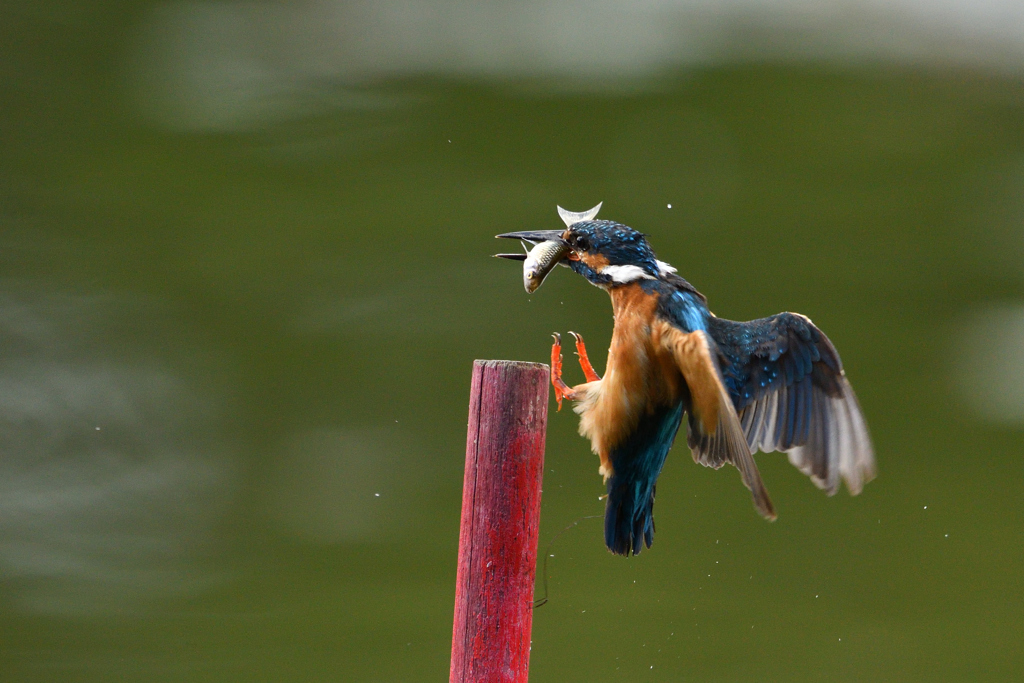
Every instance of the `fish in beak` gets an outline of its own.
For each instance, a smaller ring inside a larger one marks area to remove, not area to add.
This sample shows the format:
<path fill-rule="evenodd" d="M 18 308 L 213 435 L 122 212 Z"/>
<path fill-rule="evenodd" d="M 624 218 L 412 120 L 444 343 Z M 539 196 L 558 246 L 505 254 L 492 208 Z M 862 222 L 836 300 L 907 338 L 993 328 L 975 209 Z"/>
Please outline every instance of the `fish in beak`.
<path fill-rule="evenodd" d="M 524 231 L 499 234 L 497 238 L 515 239 L 535 245 L 527 254 L 495 254 L 496 257 L 523 261 L 524 277 L 524 285 L 527 292 L 532 293 L 536 291 L 553 268 L 557 265 L 566 265 L 563 261 L 567 258 L 573 258 L 571 248 L 563 238 L 564 231 L 559 230 L 545 230 L 541 231 Z M 568 228 L 577 222 L 593 220 L 603 204 L 599 204 L 586 212 L 571 212 L 557 206 L 560 217 Z"/>
<path fill-rule="evenodd" d="M 558 234 L 557 238 L 538 242 L 527 254 L 496 254 L 497 257 L 523 261 L 523 280 L 526 291 L 531 294 L 536 291 L 550 272 L 569 254 L 571 250 L 567 243 L 560 237 L 560 231 L 542 231 Z M 501 236 L 522 235 L 528 233 L 513 233 Z"/>

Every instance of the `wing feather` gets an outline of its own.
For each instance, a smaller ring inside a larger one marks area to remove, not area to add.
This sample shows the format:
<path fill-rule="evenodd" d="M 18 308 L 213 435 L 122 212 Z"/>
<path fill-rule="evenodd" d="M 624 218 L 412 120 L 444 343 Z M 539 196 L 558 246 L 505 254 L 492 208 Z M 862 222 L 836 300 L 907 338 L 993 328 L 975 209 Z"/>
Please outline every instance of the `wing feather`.
<path fill-rule="evenodd" d="M 784 313 L 765 319 L 743 323 L 712 318 L 709 330 L 725 360 L 723 374 L 751 451 L 787 451 L 790 462 L 810 477 L 815 485 L 834 495 L 843 480 L 853 495 L 875 476 L 874 452 L 860 406 L 843 370 L 838 354 L 828 338 L 803 315 Z"/>
<path fill-rule="evenodd" d="M 755 506 L 764 517 L 774 519 L 776 515 L 750 450 L 745 431 L 722 379 L 713 340 L 702 330 L 686 333 L 666 323 L 661 336 L 682 374 L 690 393 L 688 440 L 695 462 L 717 469 L 726 463 L 731 463 L 739 469 L 742 481 L 752 493 Z"/>

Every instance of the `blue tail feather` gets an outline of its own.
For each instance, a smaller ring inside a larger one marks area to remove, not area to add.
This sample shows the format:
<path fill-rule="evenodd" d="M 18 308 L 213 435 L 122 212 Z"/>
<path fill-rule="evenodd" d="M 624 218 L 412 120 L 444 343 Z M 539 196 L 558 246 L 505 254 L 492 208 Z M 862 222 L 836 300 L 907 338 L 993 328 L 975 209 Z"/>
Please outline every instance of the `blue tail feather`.
<path fill-rule="evenodd" d="M 651 547 L 654 531 L 653 508 L 656 482 L 680 425 L 684 406 L 680 402 L 673 406 L 666 406 L 642 417 L 638 426 L 628 439 L 612 451 L 611 458 L 614 473 L 607 483 L 608 494 L 605 517 L 605 539 L 607 547 L 614 553 L 624 555 L 639 554 L 645 546 Z"/>

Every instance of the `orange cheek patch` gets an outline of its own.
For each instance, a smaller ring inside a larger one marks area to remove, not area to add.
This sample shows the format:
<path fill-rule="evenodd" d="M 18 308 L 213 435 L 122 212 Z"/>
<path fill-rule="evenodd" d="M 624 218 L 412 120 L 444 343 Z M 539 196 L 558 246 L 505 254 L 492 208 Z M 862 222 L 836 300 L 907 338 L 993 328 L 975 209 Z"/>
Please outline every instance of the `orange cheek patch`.
<path fill-rule="evenodd" d="M 609 265 L 609 261 L 604 255 L 598 254 L 591 254 L 585 253 L 579 256 L 580 260 L 596 272 L 600 272 Z"/>

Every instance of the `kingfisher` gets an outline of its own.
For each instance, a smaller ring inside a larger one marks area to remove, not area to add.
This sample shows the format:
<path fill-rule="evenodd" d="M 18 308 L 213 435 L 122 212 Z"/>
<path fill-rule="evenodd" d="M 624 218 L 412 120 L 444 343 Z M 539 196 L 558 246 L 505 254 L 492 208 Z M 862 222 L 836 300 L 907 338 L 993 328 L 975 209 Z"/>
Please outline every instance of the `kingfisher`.
<path fill-rule="evenodd" d="M 595 219 L 601 204 L 587 212 L 571 212 L 557 207 L 566 229 L 504 233 L 498 236 L 536 245 L 551 241 L 562 247 L 559 262 L 610 294 L 614 325 L 603 378 L 592 367 L 582 335 L 571 333 L 586 382 L 570 387 L 562 378 L 561 336 L 554 334 L 550 376 L 559 411 L 565 398 L 572 401 L 580 418 L 579 433 L 590 441 L 607 489 L 604 532 L 607 548 L 616 555 L 635 555 L 652 545 L 655 528 L 653 514 L 656 483 L 685 415 L 688 441 L 694 462 L 717 469 L 728 463 L 737 468 L 759 514 L 771 521 L 777 516 L 754 459 L 753 452 L 786 452 L 789 461 L 829 495 L 836 493 L 842 479 L 853 496 L 876 475 L 874 452 L 863 414 L 833 343 L 808 317 L 788 311 L 746 323 L 719 318 L 709 310 L 706 297 L 653 252 L 646 235 L 616 221 Z"/>

